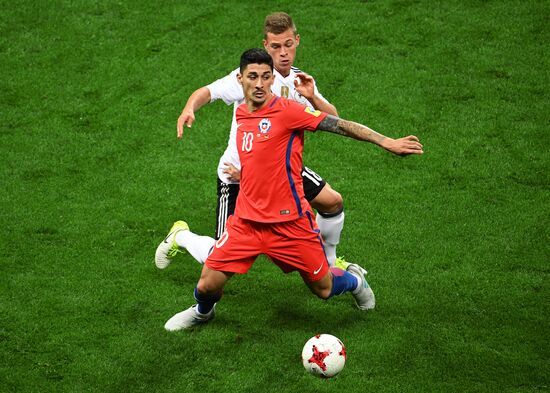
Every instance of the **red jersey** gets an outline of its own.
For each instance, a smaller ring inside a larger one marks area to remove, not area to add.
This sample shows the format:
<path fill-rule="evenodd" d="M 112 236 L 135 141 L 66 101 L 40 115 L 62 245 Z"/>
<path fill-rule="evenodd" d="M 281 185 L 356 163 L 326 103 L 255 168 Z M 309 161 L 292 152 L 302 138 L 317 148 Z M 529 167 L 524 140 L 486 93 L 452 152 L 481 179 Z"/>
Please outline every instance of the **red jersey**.
<path fill-rule="evenodd" d="M 314 131 L 327 114 L 304 106 L 284 98 L 274 97 L 266 106 L 255 112 L 250 113 L 245 103 L 241 105 L 236 110 L 237 132 L 237 144 L 241 165 L 241 174 L 240 189 L 234 214 L 241 218 L 265 223 L 292 221 L 300 217 L 311 208 L 304 196 L 302 177 L 302 156 L 304 141 L 304 130 Z"/>

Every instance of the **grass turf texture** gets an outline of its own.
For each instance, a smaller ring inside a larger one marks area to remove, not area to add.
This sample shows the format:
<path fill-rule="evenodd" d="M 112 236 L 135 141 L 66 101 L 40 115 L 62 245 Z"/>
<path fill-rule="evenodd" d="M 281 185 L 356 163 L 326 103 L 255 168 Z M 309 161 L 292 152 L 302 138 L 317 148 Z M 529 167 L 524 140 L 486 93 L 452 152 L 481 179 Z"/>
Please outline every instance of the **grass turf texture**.
<path fill-rule="evenodd" d="M 294 2 L 216 3 L 168 1 L 152 2 L 3 1 L 0 22 L 2 202 L 0 306 L 0 390 L 28 392 L 164 392 L 187 391 L 224 392 L 367 392 L 527 392 L 548 390 L 550 384 L 549 315 L 549 87 L 549 3 L 542 1 L 452 1 Z M 366 266 L 379 303 L 372 314 L 357 311 L 350 296 L 324 302 L 312 297 L 297 275 L 284 276 L 262 257 L 248 275 L 230 281 L 214 322 L 199 330 L 169 334 L 161 326 L 171 315 L 189 306 L 200 268 L 187 254 L 165 271 L 157 271 L 152 263 L 154 250 L 174 220 L 184 218 L 197 233 L 212 234 L 214 225 L 215 166 L 226 142 L 231 110 L 220 102 L 202 109 L 182 142 L 175 139 L 175 121 L 191 91 L 233 70 L 243 49 L 260 45 L 262 20 L 268 12 L 285 10 L 294 17 L 302 37 L 296 64 L 315 76 L 323 94 L 338 107 L 341 117 L 363 122 L 388 135 L 418 134 L 425 146 L 425 156 L 400 159 L 369 145 L 323 133 L 307 136 L 305 162 L 325 177 L 345 197 L 346 223 L 339 253 Z M 317 331 L 341 337 L 349 352 L 347 366 L 339 377 L 325 382 L 305 374 L 299 361 L 302 344 Z"/>

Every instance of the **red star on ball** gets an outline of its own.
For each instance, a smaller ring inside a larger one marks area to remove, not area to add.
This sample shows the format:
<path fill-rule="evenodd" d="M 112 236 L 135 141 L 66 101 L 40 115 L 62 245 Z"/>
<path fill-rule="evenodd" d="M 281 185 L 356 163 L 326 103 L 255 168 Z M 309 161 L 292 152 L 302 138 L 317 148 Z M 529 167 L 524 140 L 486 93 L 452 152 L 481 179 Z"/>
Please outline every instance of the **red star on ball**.
<path fill-rule="evenodd" d="M 324 352 L 319 351 L 317 347 L 314 344 L 313 349 L 313 353 L 312 357 L 307 361 L 310 363 L 314 363 L 318 365 L 321 369 L 321 370 L 326 371 L 326 364 L 324 363 L 324 359 L 328 356 L 330 355 L 330 351 L 322 351 Z"/>

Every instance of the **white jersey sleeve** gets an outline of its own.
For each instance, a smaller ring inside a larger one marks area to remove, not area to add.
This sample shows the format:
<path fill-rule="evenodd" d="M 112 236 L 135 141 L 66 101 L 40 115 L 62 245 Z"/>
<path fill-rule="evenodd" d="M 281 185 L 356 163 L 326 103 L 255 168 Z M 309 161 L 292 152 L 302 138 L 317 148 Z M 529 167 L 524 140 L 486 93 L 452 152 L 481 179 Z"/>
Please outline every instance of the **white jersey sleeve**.
<path fill-rule="evenodd" d="M 321 99 L 322 100 L 328 103 L 328 100 L 324 98 L 324 97 L 320 92 L 318 89 L 315 79 L 310 75 L 313 79 L 314 89 L 314 95 Z M 296 99 L 297 102 L 300 102 L 300 97 L 308 103 L 304 105 L 313 107 L 311 103 L 296 92 L 294 93 L 296 93 L 298 97 Z M 303 72 L 299 69 L 298 68 L 293 66 L 292 69 L 293 70 L 295 75 Z"/>
<path fill-rule="evenodd" d="M 239 69 L 236 69 L 229 74 L 224 77 L 217 80 L 206 86 L 209 90 L 211 95 L 211 102 L 220 99 L 224 101 L 228 106 L 237 102 L 239 103 L 243 102 L 244 98 L 242 87 L 238 81 L 237 76 Z"/>
<path fill-rule="evenodd" d="M 238 183 L 228 179 L 226 174 L 223 172 L 227 166 L 226 163 L 230 163 L 240 170 L 240 162 L 236 145 L 236 134 L 237 126 L 235 116 L 236 109 L 240 104 L 244 102 L 244 95 L 242 87 L 238 81 L 237 76 L 239 69 L 235 69 L 234 71 L 222 78 L 221 78 L 206 86 L 210 90 L 211 102 L 221 99 L 228 105 L 234 104 L 233 114 L 227 147 L 219 161 L 217 172 L 220 180 L 225 183 Z"/>
<path fill-rule="evenodd" d="M 315 80 L 314 82 L 314 87 L 315 95 L 319 97 L 322 100 L 328 103 L 328 100 L 322 96 L 322 95 L 319 91 L 317 87 Z"/>

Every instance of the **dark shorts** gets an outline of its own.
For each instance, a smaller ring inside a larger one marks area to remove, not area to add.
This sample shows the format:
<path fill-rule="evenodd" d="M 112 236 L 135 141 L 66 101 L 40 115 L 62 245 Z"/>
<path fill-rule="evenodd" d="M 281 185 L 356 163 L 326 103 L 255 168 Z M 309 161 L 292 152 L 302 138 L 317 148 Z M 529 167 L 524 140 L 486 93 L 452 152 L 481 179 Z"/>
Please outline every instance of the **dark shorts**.
<path fill-rule="evenodd" d="M 218 177 L 217 182 L 217 196 L 216 219 L 215 239 L 218 240 L 224 231 L 225 229 L 227 218 L 234 213 L 236 202 L 240 187 L 240 184 L 231 184 L 223 183 Z"/>
<path fill-rule="evenodd" d="M 227 218 L 234 213 L 236 202 L 240 187 L 239 184 L 229 184 L 222 182 L 218 177 L 217 182 L 217 196 L 216 221 L 215 240 L 219 239 L 225 229 Z M 306 199 L 309 201 L 313 200 L 321 191 L 327 182 L 314 171 L 304 166 L 302 172 L 303 186 Z"/>
<path fill-rule="evenodd" d="M 302 175 L 304 191 L 305 196 L 308 202 L 312 201 L 321 191 L 325 185 L 326 181 L 314 171 L 307 167 L 304 167 L 302 171 Z"/>

